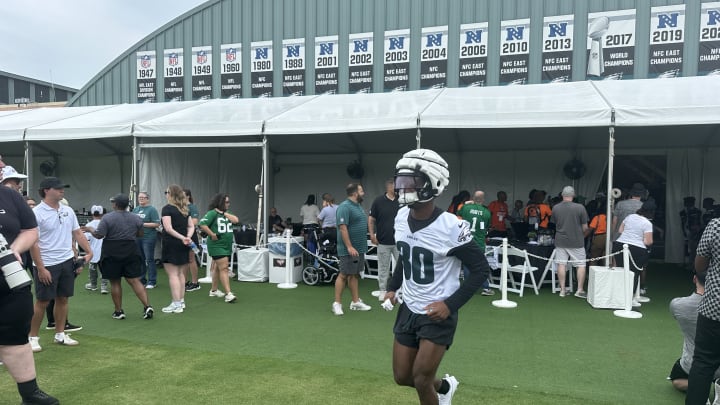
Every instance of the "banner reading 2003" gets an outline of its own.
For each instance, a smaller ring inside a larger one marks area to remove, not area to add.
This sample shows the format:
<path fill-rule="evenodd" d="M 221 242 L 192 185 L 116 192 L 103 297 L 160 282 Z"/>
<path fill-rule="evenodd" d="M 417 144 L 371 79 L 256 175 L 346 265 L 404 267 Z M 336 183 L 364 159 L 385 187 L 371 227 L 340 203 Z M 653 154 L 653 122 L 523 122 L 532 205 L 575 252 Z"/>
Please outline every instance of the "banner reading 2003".
<path fill-rule="evenodd" d="M 385 31 L 384 48 L 384 64 L 383 87 L 385 91 L 404 91 L 408 89 L 409 81 L 410 41 L 410 29 L 403 29 L 405 30 Z"/>

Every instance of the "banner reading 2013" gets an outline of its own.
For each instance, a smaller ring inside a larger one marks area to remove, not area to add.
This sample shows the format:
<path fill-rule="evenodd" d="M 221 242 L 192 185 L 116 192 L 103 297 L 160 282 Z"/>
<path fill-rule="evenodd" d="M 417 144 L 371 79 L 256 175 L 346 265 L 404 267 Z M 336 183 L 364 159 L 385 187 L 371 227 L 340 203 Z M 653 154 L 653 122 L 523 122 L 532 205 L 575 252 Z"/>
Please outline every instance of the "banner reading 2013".
<path fill-rule="evenodd" d="M 448 40 L 448 26 L 442 26 L 438 27 L 428 27 L 422 28 L 421 46 L 420 81 L 420 85 L 421 89 L 445 87 L 447 79 L 447 62 Z"/>
<path fill-rule="evenodd" d="M 572 76 L 572 62 L 574 45 L 573 41 L 574 25 L 574 15 L 565 15 L 561 16 L 555 16 L 545 17 L 543 25 L 542 56 L 542 82 L 566 82 L 571 80 Z"/>
<path fill-rule="evenodd" d="M 157 101 L 156 96 L 156 80 L 157 76 L 156 67 L 156 51 L 143 51 L 136 54 L 137 92 L 137 102 L 140 103 Z"/>
<path fill-rule="evenodd" d="M 700 24 L 699 52 L 698 75 L 720 75 L 720 2 L 714 2 L 710 3 L 702 3 L 701 7 Z"/>
<path fill-rule="evenodd" d="M 384 91 L 406 91 L 409 84 L 410 39 L 410 29 L 404 29 L 404 30 L 386 31 L 384 38 L 384 50 L 383 54 L 384 62 L 383 87 Z"/>
<path fill-rule="evenodd" d="M 507 20 L 501 22 L 500 61 L 500 76 L 499 80 L 500 84 L 509 84 L 511 85 L 524 84 L 528 81 L 529 67 L 529 49 L 530 19 L 520 19 L 516 20 Z"/>
<path fill-rule="evenodd" d="M 588 14 L 587 48 L 588 52 L 587 79 L 619 80 L 632 78 L 634 69 L 635 52 L 635 9 L 593 13 Z"/>
<path fill-rule="evenodd" d="M 685 5 L 672 5 L 674 6 L 651 7 L 650 34 L 649 61 L 649 77 L 670 78 L 681 76 L 683 58 L 685 19 Z"/>

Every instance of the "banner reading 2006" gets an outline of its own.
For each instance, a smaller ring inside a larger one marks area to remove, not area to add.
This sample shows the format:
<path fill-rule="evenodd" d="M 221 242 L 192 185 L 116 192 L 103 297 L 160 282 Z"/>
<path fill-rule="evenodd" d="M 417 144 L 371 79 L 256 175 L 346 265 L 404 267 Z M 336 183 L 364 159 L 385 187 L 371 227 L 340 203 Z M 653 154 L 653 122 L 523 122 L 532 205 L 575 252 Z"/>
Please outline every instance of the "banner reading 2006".
<path fill-rule="evenodd" d="M 480 23 L 464 24 L 460 26 L 459 58 L 459 85 L 464 86 L 475 87 L 484 86 L 486 82 L 488 36 L 487 32 L 488 24 L 487 22 Z"/>
<path fill-rule="evenodd" d="M 386 31 L 384 39 L 384 50 L 383 54 L 384 62 L 383 87 L 384 91 L 404 91 L 408 89 L 409 81 L 410 41 L 410 29 L 404 29 L 405 30 Z"/>
<path fill-rule="evenodd" d="M 670 78 L 680 76 L 682 67 L 684 42 L 685 14 L 685 5 L 672 5 L 674 6 L 652 7 L 650 24 L 649 71 L 649 77 Z"/>
<path fill-rule="evenodd" d="M 137 63 L 137 103 L 156 102 L 156 80 L 157 76 L 156 67 L 156 51 L 144 51 L 136 53 Z"/>

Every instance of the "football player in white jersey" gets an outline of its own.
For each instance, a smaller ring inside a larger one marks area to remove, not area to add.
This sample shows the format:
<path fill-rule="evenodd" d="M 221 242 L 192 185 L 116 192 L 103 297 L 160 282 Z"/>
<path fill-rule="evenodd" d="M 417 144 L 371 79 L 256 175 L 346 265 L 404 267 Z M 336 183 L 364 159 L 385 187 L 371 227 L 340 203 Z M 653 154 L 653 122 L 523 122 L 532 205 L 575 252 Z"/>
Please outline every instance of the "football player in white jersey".
<path fill-rule="evenodd" d="M 459 383 L 455 377 L 447 374 L 441 380 L 436 377 L 440 362 L 452 342 L 456 328 L 459 308 L 467 302 L 486 280 L 490 270 L 482 250 L 473 241 L 469 223 L 435 206 L 434 200 L 449 183 L 448 165 L 442 157 L 432 150 L 418 149 L 406 153 L 396 164 L 395 189 L 402 207 L 395 218 L 395 239 L 400 255 L 386 297 L 394 304 L 398 302 L 396 293 L 401 291 L 401 305 L 394 325 L 393 368 L 396 384 L 415 387 L 421 404 L 450 404 Z M 462 264 L 471 271 L 463 284 L 459 281 Z"/>

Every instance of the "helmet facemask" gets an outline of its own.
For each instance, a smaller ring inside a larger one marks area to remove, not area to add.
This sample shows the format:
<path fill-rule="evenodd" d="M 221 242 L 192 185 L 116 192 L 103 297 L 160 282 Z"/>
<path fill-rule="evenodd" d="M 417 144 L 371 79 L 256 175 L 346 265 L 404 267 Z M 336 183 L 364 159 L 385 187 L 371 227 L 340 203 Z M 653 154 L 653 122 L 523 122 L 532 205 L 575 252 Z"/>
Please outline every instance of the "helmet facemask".
<path fill-rule="evenodd" d="M 400 205 L 405 205 L 412 206 L 414 203 L 431 201 L 434 197 L 434 193 L 428 177 L 424 173 L 407 169 L 401 169 L 395 174 L 394 183 L 395 192 L 398 197 L 398 201 Z"/>

